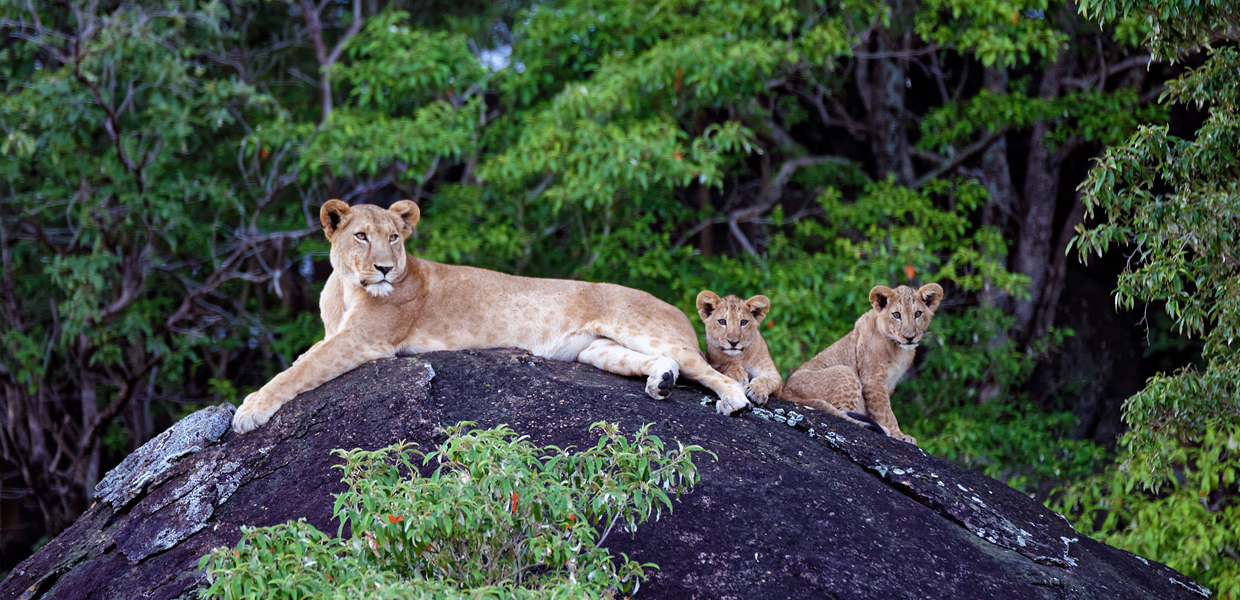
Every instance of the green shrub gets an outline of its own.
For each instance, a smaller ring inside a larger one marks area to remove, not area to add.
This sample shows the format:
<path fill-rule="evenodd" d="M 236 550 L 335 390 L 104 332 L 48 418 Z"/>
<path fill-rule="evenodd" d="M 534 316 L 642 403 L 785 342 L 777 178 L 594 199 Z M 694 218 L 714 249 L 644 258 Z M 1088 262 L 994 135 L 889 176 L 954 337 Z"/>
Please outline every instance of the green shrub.
<path fill-rule="evenodd" d="M 1077 420 L 1070 412 L 1048 413 L 1032 406 L 995 401 L 969 407 L 948 409 L 923 418 L 912 420 L 906 429 L 918 438 L 919 446 L 931 454 L 951 461 L 1001 481 L 1028 494 L 1042 494 L 1061 482 L 1079 480 L 1092 474 L 1107 459 L 1105 448 L 1087 440 L 1072 440 L 1071 431 Z"/>
<path fill-rule="evenodd" d="M 203 595 L 212 598 L 595 598 L 636 591 L 652 564 L 639 564 L 622 555 L 617 562 L 601 544 L 615 528 L 630 532 L 651 517 L 672 509 L 671 498 L 691 488 L 700 478 L 691 458 L 705 449 L 679 444 L 671 451 L 644 426 L 631 440 L 618 433 L 617 425 L 601 422 L 591 426 L 603 432 L 596 446 L 582 451 L 536 446 L 506 427 L 467 431 L 468 422 L 452 427 L 438 450 L 425 455 L 404 442 L 375 451 L 339 450 L 348 490 L 336 497 L 334 515 L 341 523 L 335 538 L 302 521 L 261 528 L 245 528 L 236 548 L 217 548 L 201 560 L 210 584 Z M 417 475 L 418 460 L 437 466 L 429 478 Z"/>
<path fill-rule="evenodd" d="M 1209 427 L 1191 443 L 1170 444 L 1160 460 L 1169 460 L 1178 465 L 1160 488 L 1144 486 L 1141 481 L 1152 471 L 1145 453 L 1129 453 L 1100 475 L 1069 486 L 1049 503 L 1052 508 L 1069 517 L 1078 531 L 1103 542 L 1164 563 L 1211 588 L 1218 598 L 1239 598 L 1240 592 L 1240 503 L 1236 502 L 1238 462 L 1236 456 L 1240 441 L 1240 425 L 1234 422 L 1217 427 Z"/>

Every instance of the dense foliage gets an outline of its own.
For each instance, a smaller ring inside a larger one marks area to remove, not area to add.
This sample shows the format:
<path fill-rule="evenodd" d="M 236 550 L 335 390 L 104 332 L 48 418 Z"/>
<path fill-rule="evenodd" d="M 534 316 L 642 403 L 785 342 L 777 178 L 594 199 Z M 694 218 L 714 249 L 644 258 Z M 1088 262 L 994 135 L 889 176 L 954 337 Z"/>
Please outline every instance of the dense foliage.
<path fill-rule="evenodd" d="M 337 496 L 333 515 L 341 524 L 336 538 L 302 521 L 271 527 L 245 529 L 237 548 L 218 548 L 202 560 L 210 583 L 203 596 L 224 599 L 259 598 L 600 598 L 636 592 L 648 566 L 621 557 L 617 561 L 601 543 L 614 531 L 634 532 L 639 524 L 673 509 L 672 499 L 693 487 L 699 476 L 692 459 L 704 449 L 678 444 L 674 450 L 642 428 L 629 440 L 614 425 L 601 422 L 591 427 L 602 432 L 597 446 L 585 449 L 540 448 L 506 428 L 468 431 L 468 422 L 449 428 L 439 449 L 425 455 L 405 443 L 373 451 L 338 451 L 349 490 Z M 429 477 L 418 476 L 419 466 L 436 465 Z"/>
<path fill-rule="evenodd" d="M 1067 440 L 1073 418 L 1046 410 L 1072 408 L 1021 393 L 1035 369 L 1071 333 L 1056 325 L 1069 241 L 1086 208 L 1072 193 L 1082 159 L 1168 117 L 1156 100 L 1162 75 L 1141 46 L 1152 24 L 1122 14 L 1105 31 L 1077 16 L 1074 3 L 1057 0 L 781 1 L 360 2 L 166 0 L 135 4 L 0 2 L 0 128 L 3 277 L 0 287 L 0 378 L 7 410 L 0 414 L 0 472 L 36 498 L 48 532 L 59 531 L 87 506 L 101 470 L 194 403 L 236 400 L 280 370 L 323 332 L 312 307 L 327 267 L 315 212 L 326 198 L 383 204 L 407 196 L 422 205 L 423 220 L 409 250 L 426 258 L 523 274 L 611 281 L 644 289 L 687 310 L 699 290 L 771 296 L 774 308 L 762 330 L 785 373 L 853 327 L 871 285 L 940 282 L 948 292 L 913 378 L 896 389 L 897 415 L 925 447 L 1034 491 L 1089 471 L 1102 450 L 1090 442 Z"/>
<path fill-rule="evenodd" d="M 1120 245 L 1131 257 L 1116 290 L 1116 304 L 1132 307 L 1137 302 L 1160 302 L 1181 332 L 1205 341 L 1200 365 L 1151 377 L 1144 390 L 1125 401 L 1124 420 L 1133 429 L 1121 439 L 1126 452 L 1118 465 L 1097 478 L 1072 486 L 1057 505 L 1076 515 L 1078 528 L 1110 543 L 1167 563 L 1213 588 L 1220 598 L 1240 598 L 1240 531 L 1234 525 L 1240 517 L 1240 341 L 1240 201 L 1240 51 L 1240 7 L 1225 0 L 1165 3 L 1154 9 L 1139 1 L 1088 0 L 1080 6 L 1083 13 L 1106 22 L 1136 16 L 1147 21 L 1152 32 L 1149 46 L 1160 60 L 1177 60 L 1204 47 L 1204 63 L 1170 82 L 1164 96 L 1172 102 L 1205 107 L 1207 117 L 1191 138 L 1174 136 L 1165 126 L 1142 126 L 1124 143 L 1107 150 L 1082 185 L 1084 204 L 1099 218 L 1096 225 L 1081 228 L 1077 242 L 1082 257 Z"/>

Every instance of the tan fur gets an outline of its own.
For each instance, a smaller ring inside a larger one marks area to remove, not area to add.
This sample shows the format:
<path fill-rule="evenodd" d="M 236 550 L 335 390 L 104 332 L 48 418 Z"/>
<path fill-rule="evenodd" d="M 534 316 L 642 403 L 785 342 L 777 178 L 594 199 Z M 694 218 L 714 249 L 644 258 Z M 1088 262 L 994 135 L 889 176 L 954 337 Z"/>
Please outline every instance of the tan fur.
<path fill-rule="evenodd" d="M 244 433 L 264 424 L 287 401 L 373 359 L 431 351 L 518 347 L 542 357 L 583 362 L 623 376 L 647 376 L 646 393 L 655 398 L 666 397 L 680 372 L 718 393 L 717 411 L 728 415 L 747 405 L 743 386 L 712 369 L 699 351 L 696 334 L 685 314 L 647 293 L 618 285 L 520 277 L 470 267 L 443 265 L 406 255 L 402 246 L 421 216 L 417 205 L 409 201 L 396 202 L 388 211 L 368 204 L 354 207 L 333 199 L 321 208 L 321 221 L 330 243 L 333 271 L 319 301 L 327 336 L 286 370 L 246 398 L 234 417 L 233 428 Z"/>
<path fill-rule="evenodd" d="M 764 405 L 770 396 L 778 393 L 782 384 L 782 379 L 759 329 L 771 306 L 767 296 L 760 295 L 743 300 L 733 294 L 722 298 L 706 289 L 697 295 L 696 304 L 698 312 L 705 326 L 708 361 L 713 368 L 744 385 L 747 397 L 756 405 Z"/>
<path fill-rule="evenodd" d="M 885 286 L 874 286 L 869 297 L 873 308 L 858 319 L 853 330 L 793 372 L 784 386 L 782 396 L 788 400 L 858 422 L 844 413 L 851 412 L 867 415 L 883 427 L 890 436 L 915 444 L 915 438 L 901 432 L 890 405 L 890 395 L 913 361 L 916 349 L 943 297 L 942 287 L 932 283 L 915 290 L 904 285 L 893 290 Z"/>

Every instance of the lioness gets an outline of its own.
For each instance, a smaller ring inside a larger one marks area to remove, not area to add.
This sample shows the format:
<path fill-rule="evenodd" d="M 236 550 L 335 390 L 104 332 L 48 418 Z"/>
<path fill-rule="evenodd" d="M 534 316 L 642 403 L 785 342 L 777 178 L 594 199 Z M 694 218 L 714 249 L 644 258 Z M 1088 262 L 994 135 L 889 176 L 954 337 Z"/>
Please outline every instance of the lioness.
<path fill-rule="evenodd" d="M 831 413 L 864 425 L 864 420 L 848 416 L 848 411 L 873 418 L 890 436 L 915 444 L 915 438 L 901 432 L 890 405 L 890 394 L 913 361 L 917 346 L 943 297 L 941 285 L 931 283 L 916 290 L 905 285 L 894 289 L 880 285 L 871 288 L 869 299 L 873 308 L 858 319 L 853 330 L 790 374 L 782 393 L 783 397 L 794 402 Z"/>
<path fill-rule="evenodd" d="M 710 290 L 704 290 L 696 297 L 696 307 L 705 327 L 708 361 L 713 368 L 744 385 L 747 397 L 756 405 L 764 405 L 770 396 L 778 393 L 782 384 L 782 379 L 759 329 L 770 308 L 770 301 L 765 295 L 756 295 L 744 301 L 732 294 L 722 298 Z"/>
<path fill-rule="evenodd" d="M 625 376 L 647 376 L 646 393 L 657 400 L 666 397 L 681 372 L 719 394 L 718 412 L 729 415 L 748 404 L 742 385 L 712 369 L 699 352 L 696 334 L 685 314 L 647 293 L 618 285 L 520 277 L 471 267 L 443 265 L 406 255 L 403 244 L 421 218 L 418 205 L 404 199 L 387 210 L 369 205 L 352 207 L 336 199 L 322 205 L 319 218 L 331 246 L 330 257 L 333 269 L 319 302 L 327 335 L 289 368 L 246 398 L 233 419 L 234 430 L 244 433 L 265 424 L 285 402 L 371 360 L 426 351 L 518 347 L 542 357 L 577 361 Z"/>

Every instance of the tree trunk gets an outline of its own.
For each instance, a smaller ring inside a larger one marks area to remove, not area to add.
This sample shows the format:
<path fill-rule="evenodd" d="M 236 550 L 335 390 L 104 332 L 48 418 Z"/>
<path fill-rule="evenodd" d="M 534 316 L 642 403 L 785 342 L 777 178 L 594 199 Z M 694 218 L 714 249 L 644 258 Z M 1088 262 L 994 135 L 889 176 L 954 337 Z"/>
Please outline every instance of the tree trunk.
<path fill-rule="evenodd" d="M 1042 121 L 1032 127 L 1023 195 L 1024 207 L 1019 225 L 1016 250 L 1013 260 L 1014 271 L 1028 276 L 1030 280 L 1030 298 L 1015 300 L 1013 314 L 1016 320 L 1015 327 L 1021 341 L 1027 346 L 1035 340 L 1035 318 L 1039 310 L 1053 314 L 1054 310 L 1046 298 L 1054 293 L 1055 284 L 1062 282 L 1063 272 L 1058 273 L 1058 282 L 1049 281 L 1055 276 L 1048 271 L 1052 260 L 1052 244 L 1055 235 L 1054 220 L 1059 197 L 1060 172 L 1062 159 L 1050 144 L 1049 136 L 1054 123 Z M 1039 97 L 1049 100 L 1058 95 L 1062 70 L 1069 59 L 1069 51 L 1063 50 L 1057 61 L 1049 64 L 1042 77 L 1039 87 Z"/>
<path fill-rule="evenodd" d="M 898 183 L 910 186 L 917 179 L 911 160 L 905 116 L 905 96 L 907 88 L 907 77 L 905 71 L 905 59 L 897 57 L 882 57 L 871 59 L 859 59 L 857 70 L 857 81 L 862 98 L 868 112 L 869 138 L 877 179 L 882 179 L 893 173 Z M 881 54 L 907 50 L 910 39 L 907 35 L 898 40 L 893 39 L 889 31 L 879 28 L 874 33 L 874 54 Z"/>

